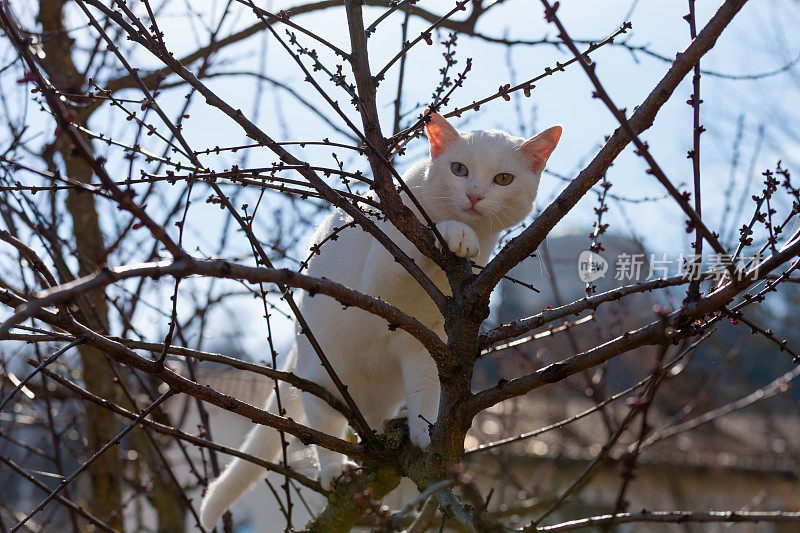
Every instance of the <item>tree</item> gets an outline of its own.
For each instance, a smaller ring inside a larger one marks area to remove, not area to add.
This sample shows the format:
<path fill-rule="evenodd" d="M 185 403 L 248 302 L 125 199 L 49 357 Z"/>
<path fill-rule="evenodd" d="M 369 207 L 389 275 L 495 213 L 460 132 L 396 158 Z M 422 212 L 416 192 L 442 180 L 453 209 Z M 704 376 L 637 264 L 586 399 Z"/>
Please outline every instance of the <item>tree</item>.
<path fill-rule="evenodd" d="M 721 320 L 734 319 L 798 358 L 770 327 L 754 322 L 744 311 L 785 286 L 800 263 L 800 238 L 794 228 L 800 196 L 783 166 L 769 171 L 736 243 L 722 242 L 702 210 L 700 61 L 744 6 L 746 0 L 725 0 L 704 26 L 697 24 L 693 0 L 688 2 L 691 40 L 632 113 L 618 107 L 591 57 L 600 47 L 621 46 L 636 54 L 643 49 L 620 39 L 630 25 L 597 42 L 574 40 L 556 2 L 542 1 L 541 12 L 557 37 L 521 43 L 479 32 L 477 23 L 505 2 L 459 1 L 440 14 L 407 1 L 317 1 L 272 13 L 247 0 L 229 1 L 201 31 L 202 47 L 177 57 L 165 3 L 88 0 L 39 0 L 35 24 L 24 6 L 0 5 L 3 32 L 13 58 L 3 70 L 17 74 L 28 105 L 40 105 L 42 113 L 22 113 L 8 122 L 9 142 L 2 157 L 4 241 L 19 267 L 3 275 L 0 301 L 8 310 L 0 338 L 35 345 L 37 357 L 3 403 L 16 402 L 23 387 L 41 382 L 33 404 L 47 403 L 42 423 L 57 451 L 65 428 L 80 428 L 87 440 L 86 450 L 63 449 L 80 461 L 73 473 L 58 465 L 65 482 L 53 487 L 29 477 L 31 470 L 2 455 L 3 465 L 49 494 L 32 511 L 14 515 L 13 531 L 32 521 L 53 499 L 63 505 L 75 531 L 87 522 L 102 530 L 123 530 L 123 515 L 142 497 L 157 509 L 160 531 L 180 531 L 184 512 L 197 513 L 161 448 L 166 440 L 183 451 L 188 444 L 208 449 L 210 468 L 193 469 L 198 485 L 219 472 L 219 453 L 238 453 L 215 443 L 206 418 L 200 436 L 175 428 L 159 406 L 176 395 L 224 408 L 294 437 L 350 456 L 363 464 L 363 474 L 337 486 L 325 509 L 305 527 L 314 531 L 347 531 L 369 510 L 375 510 L 381 529 L 400 529 L 406 510 L 388 514 L 376 503 L 406 476 L 448 516 L 470 529 L 499 532 L 505 526 L 486 515 L 486 498 L 458 468 L 473 419 L 488 408 L 595 367 L 644 346 L 656 347 L 655 363 L 623 420 L 612 429 L 608 442 L 583 474 L 526 531 L 535 531 L 607 454 L 625 430 L 639 420 L 642 432 L 626 463 L 631 472 L 647 432 L 647 414 L 672 359 L 693 349 Z M 619 125 L 565 188 L 481 268 L 436 246 L 440 237 L 429 220 L 419 220 L 401 199 L 408 193 L 395 164 L 435 111 L 457 118 L 492 102 L 530 96 L 537 81 L 570 69 L 584 71 L 596 97 Z M 603 234 L 608 170 L 629 145 L 644 162 L 647 179 L 655 179 L 680 211 L 673 220 L 693 235 L 692 254 L 710 250 L 725 259 L 713 273 L 691 258 L 684 267 L 699 274 L 665 277 L 595 294 L 590 282 L 586 297 L 507 324 L 488 326 L 490 294 L 512 269 L 537 251 L 550 232 L 591 190 L 599 194 L 594 242 Z M 368 427 L 343 386 L 333 392 L 276 369 L 278 356 L 272 320 L 283 311 L 304 324 L 291 294 L 300 289 L 373 313 L 420 340 L 436 363 L 443 392 L 429 452 L 410 447 L 399 422 L 381 439 Z M 343 209 L 353 222 L 384 246 L 429 294 L 446 320 L 444 340 L 392 305 L 332 281 L 302 274 L 308 259 L 293 260 L 300 240 L 321 211 Z M 557 362 L 473 392 L 474 363 L 505 342 L 637 293 L 685 286 L 685 299 L 673 309 L 659 308 L 650 322 L 565 357 Z M 354 444 L 209 389 L 196 379 L 197 361 L 212 361 L 280 380 L 322 397 L 347 417 L 359 438 Z M 456 60 L 457 35 L 495 44 L 558 47 L 571 55 L 521 84 L 502 83 L 495 93 L 455 109 L 449 103 L 467 80 L 473 62 Z M 212 81 L 225 76 L 249 76 L 284 91 L 327 129 L 313 139 L 288 140 L 259 126 L 260 98 L 250 112 L 241 111 Z M 641 136 L 692 72 L 692 187 L 676 186 Z M 263 365 L 206 351 L 203 335 L 242 292 L 262 302 L 270 361 Z M 292 60 L 308 89 L 266 76 L 262 70 L 216 71 L 215 58 L 237 43 L 259 34 Z M 407 58 L 447 29 L 441 79 L 431 99 L 406 112 Z M 623 513 L 627 477 L 609 517 L 586 518 L 593 525 L 640 521 L 796 521 L 797 513 Z M 199 148 L 188 126 L 199 115 L 223 117 L 249 139 L 244 145 Z M 373 221 L 383 216 L 446 273 L 451 290 L 445 295 Z M 403 18 L 401 45 L 380 68 L 369 43 L 380 36 L 392 16 Z M 303 15 L 323 12 L 347 21 L 347 46 L 303 24 Z M 85 404 L 85 413 L 70 422 L 53 420 L 48 391 L 55 382 L 65 398 Z M 245 457 L 286 477 L 284 491 L 290 503 L 290 481 L 324 493 L 318 483 L 289 468 L 285 455 L 281 465 Z M 84 510 L 69 491 L 83 470 L 90 472 L 91 490 Z M 237 15 L 250 17 L 252 25 L 222 37 L 226 22 Z M 139 453 L 132 477 L 117 445 Z M 431 503 L 412 529 L 424 530 L 436 509 Z M 367 27 L 363 6 L 381 7 L 381 14 Z M 260 148 L 279 160 L 250 166 Z M 189 24 L 203 20 L 187 6 L 181 7 Z M 763 254 L 762 261 L 741 261 L 746 250 Z M 421 33 L 411 33 L 411 23 L 425 24 Z M 226 156 L 246 152 L 234 165 Z M 383 112 L 386 93 L 394 104 Z M 80 361 L 67 359 L 73 346 Z M 38 347 L 54 347 L 46 358 Z M 146 482 L 130 490 L 131 479 Z"/>

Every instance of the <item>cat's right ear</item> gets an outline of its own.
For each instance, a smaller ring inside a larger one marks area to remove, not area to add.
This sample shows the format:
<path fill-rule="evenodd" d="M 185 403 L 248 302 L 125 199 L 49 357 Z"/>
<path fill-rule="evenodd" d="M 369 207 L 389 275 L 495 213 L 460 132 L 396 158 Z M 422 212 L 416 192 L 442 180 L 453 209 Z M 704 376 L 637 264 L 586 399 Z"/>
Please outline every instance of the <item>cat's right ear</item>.
<path fill-rule="evenodd" d="M 446 119 L 437 113 L 430 114 L 430 120 L 426 126 L 426 130 L 430 145 L 430 153 L 432 158 L 436 158 L 442 153 L 455 141 L 459 138 L 459 133 Z"/>
<path fill-rule="evenodd" d="M 562 126 L 554 126 L 544 131 L 523 143 L 519 148 L 520 151 L 527 160 L 529 167 L 535 172 L 540 172 L 544 169 L 548 159 L 558 143 L 562 133 Z"/>

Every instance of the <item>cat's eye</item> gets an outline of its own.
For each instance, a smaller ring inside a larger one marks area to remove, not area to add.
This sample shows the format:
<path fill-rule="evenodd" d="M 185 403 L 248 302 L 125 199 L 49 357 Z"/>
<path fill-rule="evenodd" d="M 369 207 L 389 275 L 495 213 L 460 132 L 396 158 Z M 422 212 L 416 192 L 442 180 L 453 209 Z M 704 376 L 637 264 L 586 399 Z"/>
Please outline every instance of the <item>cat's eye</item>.
<path fill-rule="evenodd" d="M 454 175 L 464 177 L 468 175 L 468 168 L 463 164 L 459 162 L 452 162 L 451 165 L 451 170 Z"/>
<path fill-rule="evenodd" d="M 504 186 L 509 185 L 513 181 L 514 177 L 511 173 L 498 173 L 494 178 L 494 182 L 499 185 Z"/>

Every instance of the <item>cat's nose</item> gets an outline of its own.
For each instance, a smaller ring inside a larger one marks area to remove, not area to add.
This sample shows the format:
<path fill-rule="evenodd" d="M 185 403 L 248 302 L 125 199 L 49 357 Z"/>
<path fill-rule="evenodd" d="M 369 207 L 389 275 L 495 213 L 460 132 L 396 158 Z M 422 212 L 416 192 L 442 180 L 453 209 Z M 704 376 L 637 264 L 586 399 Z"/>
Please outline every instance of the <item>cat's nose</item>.
<path fill-rule="evenodd" d="M 466 195 L 470 201 L 472 205 L 473 206 L 479 202 L 480 200 L 484 199 L 484 195 L 478 193 L 472 192 L 468 192 L 470 193 L 466 193 Z"/>

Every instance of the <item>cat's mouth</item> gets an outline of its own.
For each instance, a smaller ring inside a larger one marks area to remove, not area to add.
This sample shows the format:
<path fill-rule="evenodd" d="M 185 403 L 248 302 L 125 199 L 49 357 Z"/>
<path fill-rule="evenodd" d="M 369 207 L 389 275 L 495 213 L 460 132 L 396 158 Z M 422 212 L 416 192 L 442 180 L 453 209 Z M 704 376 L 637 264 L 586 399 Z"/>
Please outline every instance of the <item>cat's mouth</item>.
<path fill-rule="evenodd" d="M 462 211 L 467 213 L 471 215 L 472 216 L 484 216 L 482 215 L 484 214 L 474 207 L 476 206 L 469 206 L 471 207 L 463 208 Z"/>

